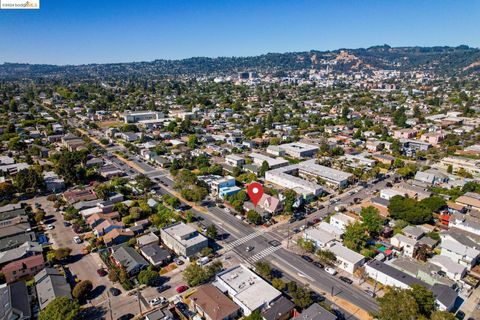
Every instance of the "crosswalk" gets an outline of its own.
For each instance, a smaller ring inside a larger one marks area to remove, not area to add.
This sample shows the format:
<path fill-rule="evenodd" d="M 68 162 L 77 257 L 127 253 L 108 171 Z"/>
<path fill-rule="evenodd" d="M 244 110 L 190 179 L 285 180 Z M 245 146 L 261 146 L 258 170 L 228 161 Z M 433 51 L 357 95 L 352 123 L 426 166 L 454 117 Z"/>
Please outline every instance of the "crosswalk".
<path fill-rule="evenodd" d="M 227 252 L 240 245 L 246 242 L 259 236 L 265 232 L 261 230 L 259 230 L 234 241 L 227 244 L 223 247 L 224 252 Z"/>
<path fill-rule="evenodd" d="M 246 259 L 249 263 L 254 264 L 260 260 L 270 255 L 281 248 L 281 246 L 279 246 L 273 247 L 273 246 L 265 249 L 250 257 Z"/>

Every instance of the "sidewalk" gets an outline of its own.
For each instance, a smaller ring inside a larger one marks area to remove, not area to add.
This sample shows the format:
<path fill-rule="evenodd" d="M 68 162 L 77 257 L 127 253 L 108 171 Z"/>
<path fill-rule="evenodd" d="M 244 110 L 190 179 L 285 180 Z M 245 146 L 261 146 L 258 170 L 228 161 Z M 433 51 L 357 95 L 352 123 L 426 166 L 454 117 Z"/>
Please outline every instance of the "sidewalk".
<path fill-rule="evenodd" d="M 358 318 L 364 320 L 372 320 L 373 318 L 368 312 L 344 299 L 334 295 L 332 297 L 331 293 L 325 293 L 320 289 L 309 283 L 310 288 L 316 288 L 316 292 L 322 292 L 327 299 L 344 310 Z M 352 275 L 340 269 L 336 268 L 338 275 L 343 275 L 353 280 L 355 282 L 351 285 L 355 285 L 363 290 L 374 290 L 369 283 L 365 282 L 360 285 L 359 280 Z M 289 248 L 287 248 L 285 244 L 288 240 L 286 238 L 282 243 L 284 249 L 296 254 L 304 251 L 296 245 L 296 240 L 299 236 L 295 237 L 291 237 L 290 242 Z M 306 280 L 293 275 L 301 283 Z"/>
<path fill-rule="evenodd" d="M 472 293 L 468 299 L 464 302 L 460 308 L 460 310 L 464 312 L 465 314 L 465 319 L 471 318 L 476 319 L 480 319 L 480 309 L 477 308 L 478 305 L 480 305 L 480 287 L 477 287 Z"/>

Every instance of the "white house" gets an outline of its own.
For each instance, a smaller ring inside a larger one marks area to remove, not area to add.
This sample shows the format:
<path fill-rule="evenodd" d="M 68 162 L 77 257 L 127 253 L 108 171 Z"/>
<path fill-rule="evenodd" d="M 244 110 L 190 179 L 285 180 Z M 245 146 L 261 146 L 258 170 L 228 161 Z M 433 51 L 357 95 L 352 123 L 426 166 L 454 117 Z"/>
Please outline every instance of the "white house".
<path fill-rule="evenodd" d="M 476 263 L 480 255 L 480 251 L 476 249 L 467 246 L 461 243 L 448 239 L 444 239 L 441 244 L 441 255 L 446 256 L 453 260 L 455 262 L 465 266 L 470 270 Z"/>
<path fill-rule="evenodd" d="M 458 281 L 462 279 L 466 275 L 467 269 L 465 266 L 455 262 L 447 256 L 441 255 L 434 255 L 428 262 L 437 266 L 440 267 L 447 277 L 453 280 Z"/>
<path fill-rule="evenodd" d="M 390 243 L 395 247 L 402 250 L 404 256 L 406 256 L 412 258 L 414 254 L 415 248 L 417 244 L 417 240 L 411 238 L 401 234 L 397 234 L 390 239 Z"/>
<path fill-rule="evenodd" d="M 362 255 L 354 251 L 347 248 L 338 242 L 333 242 L 330 246 L 326 248 L 335 254 L 336 258 L 337 267 L 346 271 L 352 274 L 357 270 L 357 268 L 363 265 L 365 261 L 365 257 Z"/>
<path fill-rule="evenodd" d="M 345 231 L 346 227 L 350 224 L 354 224 L 355 220 L 354 218 L 342 213 L 337 213 L 330 217 L 330 223 L 331 225 L 336 227 L 343 231 Z"/>

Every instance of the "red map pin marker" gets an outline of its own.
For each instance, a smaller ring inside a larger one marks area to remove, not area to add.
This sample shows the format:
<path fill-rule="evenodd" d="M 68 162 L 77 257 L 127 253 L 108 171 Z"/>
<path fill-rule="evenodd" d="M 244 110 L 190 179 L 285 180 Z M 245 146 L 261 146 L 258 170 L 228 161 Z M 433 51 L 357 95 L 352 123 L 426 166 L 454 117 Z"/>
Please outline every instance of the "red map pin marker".
<path fill-rule="evenodd" d="M 256 182 L 251 182 L 247 187 L 247 192 L 251 200 L 255 207 L 261 198 L 264 192 L 263 190 L 263 186 L 260 183 Z"/>

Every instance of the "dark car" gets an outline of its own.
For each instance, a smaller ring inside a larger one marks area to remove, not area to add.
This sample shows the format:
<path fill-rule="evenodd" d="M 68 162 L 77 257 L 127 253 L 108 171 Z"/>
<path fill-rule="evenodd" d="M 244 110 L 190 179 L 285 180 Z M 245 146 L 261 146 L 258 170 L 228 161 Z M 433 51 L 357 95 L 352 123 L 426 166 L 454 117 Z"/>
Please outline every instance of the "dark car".
<path fill-rule="evenodd" d="M 167 285 L 162 285 L 158 287 L 157 288 L 157 292 L 160 293 L 161 293 L 171 288 L 171 286 Z"/>
<path fill-rule="evenodd" d="M 340 276 L 339 279 L 344 282 L 348 284 L 352 284 L 353 282 L 352 280 L 344 276 Z"/>
<path fill-rule="evenodd" d="M 312 261 L 313 263 L 313 259 L 306 255 L 302 255 L 301 257 L 306 261 L 311 263 Z"/>
<path fill-rule="evenodd" d="M 102 269 L 97 269 L 96 271 L 98 275 L 102 277 L 107 275 L 108 273 L 105 269 L 101 268 Z"/>
<path fill-rule="evenodd" d="M 314 224 L 316 224 L 322 221 L 318 218 L 316 218 L 312 220 L 313 225 Z"/>
<path fill-rule="evenodd" d="M 116 319 L 119 320 L 129 320 L 134 318 L 134 315 L 130 313 L 126 314 L 125 314 L 121 316 L 118 318 Z"/>
<path fill-rule="evenodd" d="M 317 261 L 316 260 L 313 264 L 317 267 L 323 269 L 324 267 L 325 266 L 321 263 Z"/>
<path fill-rule="evenodd" d="M 112 287 L 109 289 L 110 293 L 114 296 L 117 296 L 121 294 L 121 291 L 119 289 Z"/>
<path fill-rule="evenodd" d="M 64 221 L 63 224 L 65 227 L 71 226 L 71 223 L 66 221 Z"/>

